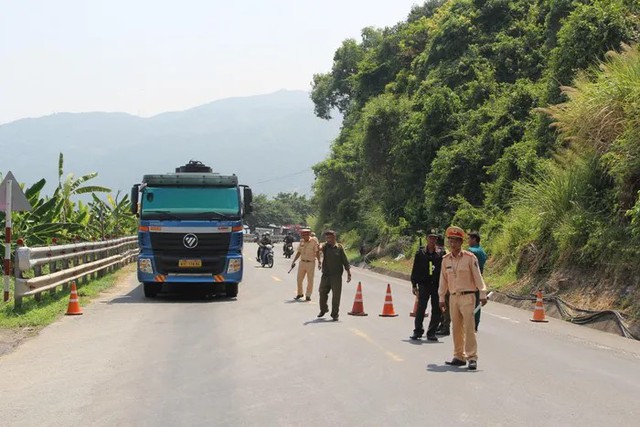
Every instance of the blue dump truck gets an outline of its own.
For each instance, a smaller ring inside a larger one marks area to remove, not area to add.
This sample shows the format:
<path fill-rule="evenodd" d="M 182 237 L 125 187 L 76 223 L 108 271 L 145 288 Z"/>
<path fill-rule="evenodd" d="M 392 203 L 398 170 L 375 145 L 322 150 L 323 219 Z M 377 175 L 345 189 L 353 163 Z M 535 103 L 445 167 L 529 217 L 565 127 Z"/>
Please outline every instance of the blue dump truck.
<path fill-rule="evenodd" d="M 151 298 L 170 287 L 176 291 L 181 285 L 188 284 L 209 287 L 216 293 L 225 292 L 228 297 L 236 297 L 243 272 L 242 248 L 243 244 L 243 216 L 252 212 L 252 192 L 249 187 L 238 185 L 237 175 L 223 175 L 213 172 L 211 168 L 198 161 L 191 161 L 175 169 L 175 173 L 144 175 L 142 183 L 134 185 L 131 191 L 132 212 L 139 217 L 138 240 L 140 249 L 137 268 L 138 280 L 143 284 L 145 296 Z"/>

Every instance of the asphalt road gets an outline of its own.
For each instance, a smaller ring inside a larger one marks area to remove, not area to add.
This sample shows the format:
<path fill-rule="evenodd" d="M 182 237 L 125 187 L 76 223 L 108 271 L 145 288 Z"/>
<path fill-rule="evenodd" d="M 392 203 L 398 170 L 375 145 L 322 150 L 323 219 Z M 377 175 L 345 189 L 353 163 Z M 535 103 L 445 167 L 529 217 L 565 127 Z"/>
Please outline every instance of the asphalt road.
<path fill-rule="evenodd" d="M 442 338 L 440 343 L 411 342 L 413 297 L 408 283 L 354 268 L 353 283 L 344 285 L 340 322 L 318 320 L 317 285 L 312 302 L 294 302 L 295 286 L 293 273 L 287 276 L 289 262 L 278 255 L 274 269 L 259 268 L 253 260 L 255 245 L 245 246 L 245 277 L 237 300 L 173 295 L 147 301 L 133 274 L 109 294 L 84 309 L 84 316 L 64 318 L 0 359 L 0 426 L 90 425 L 95 426 L 376 426 L 439 425 L 444 426 L 635 425 L 640 415 L 640 344 L 617 336 L 552 319 L 546 324 L 529 323 L 530 312 L 491 302 L 485 307 L 479 333 L 479 369 L 475 372 L 443 365 L 452 355 L 451 337 Z M 358 281 L 362 282 L 366 317 L 348 317 Z M 387 285 L 391 284 L 397 318 L 379 318 Z"/>

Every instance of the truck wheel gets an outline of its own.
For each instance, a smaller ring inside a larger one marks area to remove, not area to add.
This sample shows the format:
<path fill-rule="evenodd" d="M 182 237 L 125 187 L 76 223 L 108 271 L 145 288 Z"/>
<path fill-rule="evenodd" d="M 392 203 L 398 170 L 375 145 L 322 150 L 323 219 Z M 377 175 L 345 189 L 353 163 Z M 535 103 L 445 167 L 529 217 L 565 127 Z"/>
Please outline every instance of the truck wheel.
<path fill-rule="evenodd" d="M 161 284 L 157 283 L 151 283 L 145 282 L 147 283 L 143 283 L 144 293 L 145 297 L 150 298 L 155 298 L 160 291 L 161 289 Z"/>
<path fill-rule="evenodd" d="M 237 297 L 238 291 L 238 283 L 228 283 L 227 282 L 225 291 L 228 298 L 233 298 Z"/>

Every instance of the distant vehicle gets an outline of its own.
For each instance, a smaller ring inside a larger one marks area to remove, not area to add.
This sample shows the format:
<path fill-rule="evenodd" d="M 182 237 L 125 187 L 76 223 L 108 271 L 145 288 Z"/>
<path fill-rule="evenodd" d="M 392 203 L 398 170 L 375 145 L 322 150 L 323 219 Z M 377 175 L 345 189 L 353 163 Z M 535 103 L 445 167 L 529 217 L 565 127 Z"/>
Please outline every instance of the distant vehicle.
<path fill-rule="evenodd" d="M 228 297 L 236 297 L 243 272 L 242 252 L 244 227 L 241 218 L 252 211 L 252 192 L 249 187 L 239 185 L 236 175 L 222 175 L 212 172 L 211 168 L 197 161 L 191 161 L 186 165 L 176 168 L 175 173 L 144 175 L 141 184 L 134 185 L 131 192 L 132 211 L 140 217 L 138 237 L 140 250 L 137 270 L 138 280 L 143 283 L 145 297 L 154 297 L 163 290 L 163 285 L 195 283 L 209 285 L 215 292 L 224 291 Z"/>
<path fill-rule="evenodd" d="M 286 242 L 284 245 L 283 253 L 284 253 L 285 258 L 291 258 L 294 252 L 293 245 L 292 243 Z"/>
<path fill-rule="evenodd" d="M 311 228 L 303 224 L 285 224 L 287 225 L 283 225 L 280 229 L 280 233 L 285 236 L 287 233 L 291 233 L 294 238 L 295 241 L 298 242 L 301 240 L 301 230 L 305 228 Z"/>
<path fill-rule="evenodd" d="M 272 268 L 274 263 L 274 252 L 273 245 L 271 244 L 266 244 L 263 249 L 261 256 L 261 266 L 263 267 L 267 267 Z"/>

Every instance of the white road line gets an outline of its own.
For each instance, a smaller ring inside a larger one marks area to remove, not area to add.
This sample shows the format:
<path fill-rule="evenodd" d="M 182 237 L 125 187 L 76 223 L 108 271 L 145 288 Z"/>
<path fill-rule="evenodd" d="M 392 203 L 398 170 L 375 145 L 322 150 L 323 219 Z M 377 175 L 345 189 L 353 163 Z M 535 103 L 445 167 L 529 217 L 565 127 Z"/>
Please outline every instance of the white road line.
<path fill-rule="evenodd" d="M 508 321 L 512 323 L 520 323 L 520 321 L 516 320 L 506 317 L 498 315 L 491 313 L 484 313 L 493 317 L 499 318 L 499 319 Z"/>
<path fill-rule="evenodd" d="M 370 344 L 374 346 L 387 355 L 391 360 L 398 362 L 403 362 L 404 360 L 403 358 L 392 352 L 385 349 L 365 333 L 356 328 L 350 328 L 350 331 L 355 335 L 362 338 Z"/>

